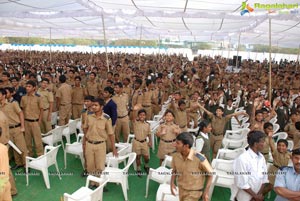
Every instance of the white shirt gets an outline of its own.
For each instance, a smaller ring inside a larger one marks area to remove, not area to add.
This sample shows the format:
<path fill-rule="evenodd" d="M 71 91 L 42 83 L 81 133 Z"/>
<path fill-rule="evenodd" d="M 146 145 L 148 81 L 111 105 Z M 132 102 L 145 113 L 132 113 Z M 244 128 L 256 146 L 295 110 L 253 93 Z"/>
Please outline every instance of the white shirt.
<path fill-rule="evenodd" d="M 196 138 L 195 146 L 196 144 L 196 148 L 195 148 L 197 152 L 201 152 L 203 148 L 204 144 L 204 140 L 201 138 L 197 139 Z M 208 134 L 201 132 L 200 131 L 200 135 L 206 139 L 209 139 Z"/>
<path fill-rule="evenodd" d="M 251 188 L 257 194 L 263 184 L 269 182 L 268 179 L 266 163 L 264 156 L 260 153 L 256 154 L 250 147 L 246 152 L 242 153 L 238 158 L 234 160 L 233 168 L 235 180 L 235 183 L 239 190 L 238 191 L 236 198 L 240 201 L 250 201 L 252 196 L 245 191 L 241 189 L 247 189 Z"/>

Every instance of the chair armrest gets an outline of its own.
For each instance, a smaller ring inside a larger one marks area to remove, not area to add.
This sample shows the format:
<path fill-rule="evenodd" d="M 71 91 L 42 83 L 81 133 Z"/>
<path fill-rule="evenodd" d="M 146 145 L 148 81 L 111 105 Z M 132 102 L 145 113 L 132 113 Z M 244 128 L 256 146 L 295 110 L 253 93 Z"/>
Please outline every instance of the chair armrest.
<path fill-rule="evenodd" d="M 107 183 L 109 180 L 109 178 L 105 178 L 101 177 L 103 178 L 96 177 L 92 175 L 90 175 L 87 177 L 86 186 L 87 188 L 88 186 L 90 181 L 92 181 L 96 182 L 100 184 Z"/>
<path fill-rule="evenodd" d="M 26 161 L 30 162 L 28 161 L 34 161 L 38 159 L 39 158 L 35 158 L 27 156 L 26 157 Z"/>

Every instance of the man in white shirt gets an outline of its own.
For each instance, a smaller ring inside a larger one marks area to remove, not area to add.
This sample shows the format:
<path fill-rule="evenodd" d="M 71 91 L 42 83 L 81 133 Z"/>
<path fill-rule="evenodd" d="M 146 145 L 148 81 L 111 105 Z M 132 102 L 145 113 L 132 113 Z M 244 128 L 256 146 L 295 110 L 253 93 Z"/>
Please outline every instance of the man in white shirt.
<path fill-rule="evenodd" d="M 260 131 L 251 131 L 248 135 L 247 139 L 249 146 L 248 150 L 239 156 L 234 162 L 233 167 L 235 178 L 235 183 L 238 189 L 238 192 L 235 198 L 239 201 L 263 201 L 264 197 L 262 193 L 264 188 L 264 184 L 268 183 L 268 179 L 266 163 L 264 156 L 260 153 L 263 149 L 265 141 L 265 134 Z"/>

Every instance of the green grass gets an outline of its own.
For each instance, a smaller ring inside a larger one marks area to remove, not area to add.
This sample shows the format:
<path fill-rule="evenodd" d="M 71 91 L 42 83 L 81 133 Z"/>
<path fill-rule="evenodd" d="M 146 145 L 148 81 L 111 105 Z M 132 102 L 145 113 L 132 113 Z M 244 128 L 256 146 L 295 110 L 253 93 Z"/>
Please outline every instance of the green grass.
<path fill-rule="evenodd" d="M 48 190 L 45 185 L 41 172 L 33 170 L 30 173 L 37 173 L 37 175 L 29 175 L 29 186 L 26 186 L 26 178 L 23 170 L 21 169 L 13 171 L 16 181 L 18 191 L 18 195 L 13 198 L 14 201 L 59 201 L 65 192 L 71 194 L 79 188 L 85 185 L 86 178 L 81 177 L 82 169 L 80 159 L 72 155 L 68 155 L 67 160 L 67 169 L 64 169 L 63 154 L 62 148 L 60 148 L 57 158 L 59 168 L 62 174 L 62 180 L 59 180 L 58 175 L 49 175 L 51 189 Z M 159 185 L 156 182 L 150 181 L 148 198 L 145 198 L 146 179 L 146 175 L 143 175 L 141 179 L 134 174 L 133 166 L 129 171 L 130 174 L 129 179 L 129 183 L 128 200 L 133 201 L 155 201 L 156 193 Z M 109 183 L 107 187 L 109 191 L 103 194 L 103 201 L 119 201 L 124 200 L 122 190 L 120 185 Z M 230 190 L 225 188 L 215 187 L 212 199 L 212 201 L 228 201 L 230 197 Z M 159 166 L 159 160 L 157 159 L 156 154 L 151 151 L 150 166 L 155 168 Z M 55 173 L 55 167 L 53 166 L 49 168 L 49 172 Z M 273 191 L 269 200 L 274 200 L 275 196 Z"/>

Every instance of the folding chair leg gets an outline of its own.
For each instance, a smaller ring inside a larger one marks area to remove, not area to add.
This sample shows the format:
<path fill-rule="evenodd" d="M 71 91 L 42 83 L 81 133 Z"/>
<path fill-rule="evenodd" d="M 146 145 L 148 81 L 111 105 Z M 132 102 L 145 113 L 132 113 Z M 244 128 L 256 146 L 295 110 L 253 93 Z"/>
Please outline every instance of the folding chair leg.
<path fill-rule="evenodd" d="M 121 182 L 122 189 L 125 200 L 126 201 L 128 200 L 127 193 L 126 181 L 122 181 L 124 182 Z"/>
<path fill-rule="evenodd" d="M 50 190 L 50 184 L 48 172 L 48 169 L 44 169 L 43 171 L 42 169 L 42 172 L 45 184 L 48 190 L 49 188 Z"/>
<path fill-rule="evenodd" d="M 29 179 L 28 170 L 28 166 L 26 164 L 26 184 L 28 187 L 29 183 Z"/>
<path fill-rule="evenodd" d="M 149 175 L 147 176 L 146 187 L 146 193 L 145 198 L 149 197 L 148 196 L 149 180 Z"/>
<path fill-rule="evenodd" d="M 55 165 L 58 176 L 61 181 L 61 177 L 60 173 L 57 162 L 56 161 Z"/>
<path fill-rule="evenodd" d="M 64 160 L 65 170 L 67 167 L 67 157 L 66 159 L 67 155 L 67 154 L 65 150 L 64 151 Z"/>

